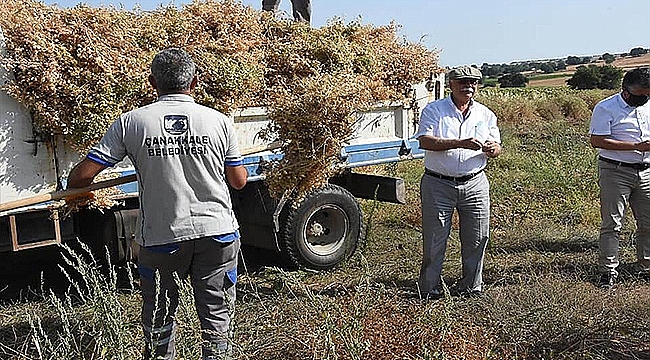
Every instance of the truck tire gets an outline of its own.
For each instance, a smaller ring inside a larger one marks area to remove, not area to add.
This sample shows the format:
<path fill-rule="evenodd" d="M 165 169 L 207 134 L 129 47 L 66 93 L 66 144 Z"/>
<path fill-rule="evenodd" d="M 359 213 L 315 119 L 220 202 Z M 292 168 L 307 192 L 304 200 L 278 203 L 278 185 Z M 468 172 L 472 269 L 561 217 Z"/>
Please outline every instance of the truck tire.
<path fill-rule="evenodd" d="M 333 268 L 351 256 L 357 248 L 362 246 L 365 240 L 365 236 L 362 212 L 355 197 L 342 187 L 330 184 L 310 192 L 299 203 L 288 206 L 288 212 L 283 228 L 282 237 L 284 248 L 291 262 L 299 268 L 318 270 L 327 270 Z"/>

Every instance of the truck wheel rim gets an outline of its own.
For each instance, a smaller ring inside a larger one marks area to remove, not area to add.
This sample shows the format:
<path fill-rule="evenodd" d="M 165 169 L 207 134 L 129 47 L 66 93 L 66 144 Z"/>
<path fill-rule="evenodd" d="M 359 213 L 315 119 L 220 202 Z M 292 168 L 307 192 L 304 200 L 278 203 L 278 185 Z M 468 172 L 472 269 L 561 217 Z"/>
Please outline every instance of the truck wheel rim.
<path fill-rule="evenodd" d="M 303 231 L 306 246 L 310 251 L 319 256 L 327 256 L 333 254 L 339 250 L 344 244 L 349 232 L 349 219 L 345 211 L 339 206 L 332 204 L 326 204 L 317 208 L 308 218 Z"/>

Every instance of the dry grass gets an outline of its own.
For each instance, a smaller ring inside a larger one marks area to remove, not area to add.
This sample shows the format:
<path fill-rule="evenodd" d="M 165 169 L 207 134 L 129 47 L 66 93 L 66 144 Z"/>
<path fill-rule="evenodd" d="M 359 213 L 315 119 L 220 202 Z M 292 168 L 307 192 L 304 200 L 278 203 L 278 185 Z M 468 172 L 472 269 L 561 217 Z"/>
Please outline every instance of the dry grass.
<path fill-rule="evenodd" d="M 628 57 L 617 59 L 613 62 L 614 66 L 623 68 L 627 70 L 630 69 L 643 66 L 650 66 L 650 53 L 637 57 Z"/>
<path fill-rule="evenodd" d="M 247 267 L 242 266 L 238 289 L 234 343 L 236 359 L 370 359 L 567 359 L 628 360 L 650 359 L 650 282 L 631 271 L 635 256 L 634 225 L 629 220 L 624 228 L 621 244 L 622 282 L 613 292 L 597 288 L 597 240 L 599 223 L 595 156 L 586 139 L 587 120 L 557 118 L 553 123 L 539 121 L 517 126 L 517 118 L 501 118 L 505 152 L 488 166 L 492 195 L 492 233 L 485 264 L 485 298 L 462 298 L 449 293 L 439 301 L 421 301 L 415 281 L 421 258 L 421 244 L 418 185 L 422 172 L 422 160 L 375 167 L 368 171 L 404 177 L 408 189 L 406 205 L 381 204 L 371 201 L 361 202 L 371 226 L 366 248 L 337 270 L 319 273 L 288 271 L 271 265 L 273 253 L 264 253 L 253 261 L 253 249 L 242 249 Z M 0 357 L 9 359 L 64 358 L 94 358 L 133 359 L 142 345 L 138 320 L 139 294 L 117 292 L 108 288 L 94 294 L 108 298 L 121 312 L 105 311 L 114 321 L 91 316 L 94 304 L 103 304 L 88 297 L 85 303 L 58 306 L 55 299 L 4 305 L 0 309 Z M 52 351 L 39 356 L 34 344 L 45 344 L 35 334 L 66 340 L 62 318 L 71 320 L 73 338 L 85 339 L 83 357 L 73 352 L 57 358 Z M 179 347 L 183 358 L 198 358 L 195 320 L 190 305 L 180 316 Z M 460 249 L 457 230 L 454 226 L 444 266 L 444 280 L 452 291 L 460 276 Z M 105 344 L 106 328 L 121 330 L 122 348 Z M 36 332 L 27 319 L 39 315 L 44 331 Z M 191 293 L 185 293 L 185 303 L 191 303 Z"/>

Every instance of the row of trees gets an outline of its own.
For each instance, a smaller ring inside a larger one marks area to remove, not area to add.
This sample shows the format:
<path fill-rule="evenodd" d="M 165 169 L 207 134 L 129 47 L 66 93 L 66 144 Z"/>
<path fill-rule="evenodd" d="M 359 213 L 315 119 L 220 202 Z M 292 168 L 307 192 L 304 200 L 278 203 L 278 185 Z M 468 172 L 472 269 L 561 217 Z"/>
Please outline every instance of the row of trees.
<path fill-rule="evenodd" d="M 620 86 L 624 71 L 622 69 L 609 65 L 602 66 L 592 65 L 586 66 L 579 66 L 571 78 L 567 80 L 567 84 L 570 88 L 577 89 L 616 89 Z M 497 81 L 500 87 L 504 88 L 513 87 L 525 87 L 529 82 L 529 78 L 521 73 L 507 74 L 498 77 Z"/>
<path fill-rule="evenodd" d="M 614 89 L 619 88 L 623 74 L 623 70 L 610 65 L 614 62 L 617 56 L 609 53 L 605 53 L 597 58 L 589 56 L 585 57 L 573 56 L 568 56 L 565 61 L 561 59 L 553 61 L 541 62 L 532 61 L 509 64 L 483 64 L 480 69 L 485 77 L 484 86 L 494 86 L 498 83 L 500 87 L 525 87 L 529 82 L 529 78 L 521 73 L 527 71 L 541 71 L 546 74 L 565 69 L 567 65 L 579 65 L 571 78 L 567 80 L 567 85 L 574 89 Z M 642 47 L 637 47 L 630 50 L 629 54 L 622 54 L 618 56 L 629 56 L 636 57 L 646 55 L 650 50 Z M 591 63 L 597 60 L 605 61 L 606 66 L 597 66 Z"/>
<path fill-rule="evenodd" d="M 492 78 L 498 78 L 505 74 L 513 74 L 531 71 L 539 71 L 548 74 L 558 71 L 565 70 L 567 66 L 576 65 L 584 65 L 592 63 L 598 60 L 603 60 L 606 64 L 610 64 L 615 60 L 617 56 L 610 53 L 605 53 L 599 57 L 591 56 L 569 56 L 565 59 L 557 59 L 545 61 L 527 61 L 515 62 L 508 64 L 492 64 L 484 63 L 479 67 L 484 76 Z M 618 54 L 619 57 L 626 56 L 630 56 L 635 57 L 647 54 L 650 50 L 642 47 L 635 47 L 628 53 L 622 54 Z"/>
<path fill-rule="evenodd" d="M 550 73 L 566 69 L 567 65 L 564 60 L 557 60 L 542 62 L 523 62 L 508 64 L 493 64 L 483 63 L 480 68 L 480 69 L 484 76 L 493 77 L 497 77 L 504 74 L 512 74 L 530 71 L 540 70 L 546 73 Z"/>

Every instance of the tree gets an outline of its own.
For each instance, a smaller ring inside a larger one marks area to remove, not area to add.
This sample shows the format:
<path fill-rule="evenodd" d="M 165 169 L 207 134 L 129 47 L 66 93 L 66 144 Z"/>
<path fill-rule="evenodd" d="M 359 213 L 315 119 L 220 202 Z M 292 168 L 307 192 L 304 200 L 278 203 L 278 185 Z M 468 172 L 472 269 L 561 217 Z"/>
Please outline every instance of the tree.
<path fill-rule="evenodd" d="M 623 74 L 623 70 L 610 65 L 600 66 L 590 65 L 588 66 L 579 66 L 571 78 L 567 80 L 567 84 L 574 89 L 593 89 L 597 88 L 602 89 L 615 89 L 619 87 Z"/>
<path fill-rule="evenodd" d="M 497 80 L 501 87 L 505 88 L 510 87 L 524 87 L 528 84 L 529 80 L 528 78 L 520 73 L 515 73 L 511 74 L 507 74 L 500 77 Z"/>
<path fill-rule="evenodd" d="M 585 67 L 587 66 L 579 66 L 574 73 L 571 78 L 567 80 L 567 84 L 574 89 L 596 89 L 600 81 L 600 75 L 595 65 Z"/>
<path fill-rule="evenodd" d="M 582 59 L 580 57 L 574 56 L 568 56 L 566 62 L 567 65 L 578 65 L 582 63 Z"/>
<path fill-rule="evenodd" d="M 635 57 L 641 56 L 648 53 L 648 49 L 645 49 L 641 47 L 637 47 L 632 49 L 631 48 L 629 55 Z"/>
<path fill-rule="evenodd" d="M 501 65 L 497 64 L 491 65 L 487 63 L 483 63 L 480 69 L 483 75 L 488 77 L 500 75 L 502 73 L 502 69 Z"/>
<path fill-rule="evenodd" d="M 542 63 L 540 66 L 540 70 L 547 74 L 549 73 L 553 73 L 555 70 L 551 63 Z"/>
<path fill-rule="evenodd" d="M 615 56 L 609 53 L 604 53 L 601 58 L 603 59 L 606 64 L 610 64 L 615 61 Z"/>
<path fill-rule="evenodd" d="M 601 76 L 601 79 L 598 87 L 601 89 L 618 89 L 621 84 L 621 80 L 623 76 L 623 70 L 617 67 L 608 65 L 599 67 L 599 71 Z"/>

